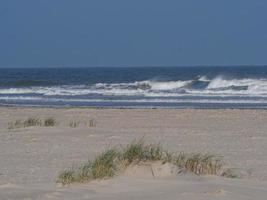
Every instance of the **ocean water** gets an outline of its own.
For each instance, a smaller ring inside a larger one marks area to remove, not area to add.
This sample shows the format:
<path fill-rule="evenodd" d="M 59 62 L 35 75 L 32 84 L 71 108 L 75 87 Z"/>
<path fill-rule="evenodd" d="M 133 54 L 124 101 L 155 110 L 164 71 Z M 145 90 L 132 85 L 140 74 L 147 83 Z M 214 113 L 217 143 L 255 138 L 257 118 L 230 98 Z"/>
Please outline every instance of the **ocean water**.
<path fill-rule="evenodd" d="M 141 108 L 251 108 L 267 108 L 267 66 L 263 66 L 217 67 L 137 67 L 121 68 L 117 67 L 73 68 L 53 68 L 13 69 L 0 69 L 0 106 L 49 106 L 62 107 L 83 106 L 92 107 Z"/>

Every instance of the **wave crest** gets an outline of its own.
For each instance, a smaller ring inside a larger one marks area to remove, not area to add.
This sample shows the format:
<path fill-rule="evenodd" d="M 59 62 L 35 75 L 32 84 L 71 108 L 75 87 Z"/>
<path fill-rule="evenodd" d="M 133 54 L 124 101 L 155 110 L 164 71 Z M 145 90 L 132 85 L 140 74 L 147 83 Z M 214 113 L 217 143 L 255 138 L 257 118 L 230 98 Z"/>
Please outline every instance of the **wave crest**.
<path fill-rule="evenodd" d="M 267 94 L 267 80 L 265 79 L 231 79 L 229 80 L 224 78 L 220 76 L 212 80 L 207 87 L 207 90 L 215 90 L 219 91 L 232 90 L 230 91 L 236 90 L 237 93 L 241 93 L 237 91 L 243 91 L 243 93 L 250 94 Z"/>
<path fill-rule="evenodd" d="M 72 85 L 52 86 L 42 87 L 38 86 L 13 88 L 0 88 L 0 95 L 10 95 L 33 94 L 48 96 L 74 96 L 98 94 L 99 95 L 114 95 L 137 96 L 139 95 L 144 96 L 149 96 L 153 97 L 156 96 L 160 97 L 188 95 L 264 95 L 267 97 L 267 79 L 227 79 L 221 76 L 219 76 L 211 80 L 203 76 L 193 80 L 161 81 L 148 80 L 129 83 L 99 83 L 91 85 Z"/>

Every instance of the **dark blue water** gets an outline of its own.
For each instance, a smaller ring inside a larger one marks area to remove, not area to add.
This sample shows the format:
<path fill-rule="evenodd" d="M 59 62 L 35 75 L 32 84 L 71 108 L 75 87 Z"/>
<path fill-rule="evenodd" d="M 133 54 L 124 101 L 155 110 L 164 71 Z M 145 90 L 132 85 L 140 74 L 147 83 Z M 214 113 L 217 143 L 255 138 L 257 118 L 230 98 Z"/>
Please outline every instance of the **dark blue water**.
<path fill-rule="evenodd" d="M 41 106 L 78 106 L 101 107 L 122 107 L 157 108 L 161 107 L 178 108 L 267 108 L 267 66 L 214 67 L 158 67 L 118 68 L 114 67 L 100 68 L 72 68 L 20 69 L 0 69 L 0 105 Z"/>

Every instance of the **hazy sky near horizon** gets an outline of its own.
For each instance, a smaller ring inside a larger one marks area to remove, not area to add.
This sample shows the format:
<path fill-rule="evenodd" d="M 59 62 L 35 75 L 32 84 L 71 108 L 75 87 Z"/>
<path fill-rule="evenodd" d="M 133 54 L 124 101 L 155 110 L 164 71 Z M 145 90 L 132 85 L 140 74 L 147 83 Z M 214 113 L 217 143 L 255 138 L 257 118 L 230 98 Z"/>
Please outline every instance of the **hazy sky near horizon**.
<path fill-rule="evenodd" d="M 22 0 L 0 0 L 0 67 L 42 67 L 65 66 L 164 66 L 211 65 L 267 65 L 267 0 L 154 0 Z"/>

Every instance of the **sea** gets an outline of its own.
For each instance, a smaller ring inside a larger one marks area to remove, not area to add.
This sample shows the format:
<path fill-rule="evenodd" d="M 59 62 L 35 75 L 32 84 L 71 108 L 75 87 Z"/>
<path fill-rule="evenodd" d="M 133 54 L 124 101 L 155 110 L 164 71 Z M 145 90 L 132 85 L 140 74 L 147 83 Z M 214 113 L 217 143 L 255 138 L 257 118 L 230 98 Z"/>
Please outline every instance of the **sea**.
<path fill-rule="evenodd" d="M 263 109 L 267 108 L 267 66 L 197 66 L 195 67 L 108 67 L 68 68 L 5 68 L 0 69 L 0 106 L 18 106 L 41 107 L 85 107 L 108 108 L 201 108 L 207 109 L 210 108 L 236 108 L 240 109 L 255 108 Z"/>

